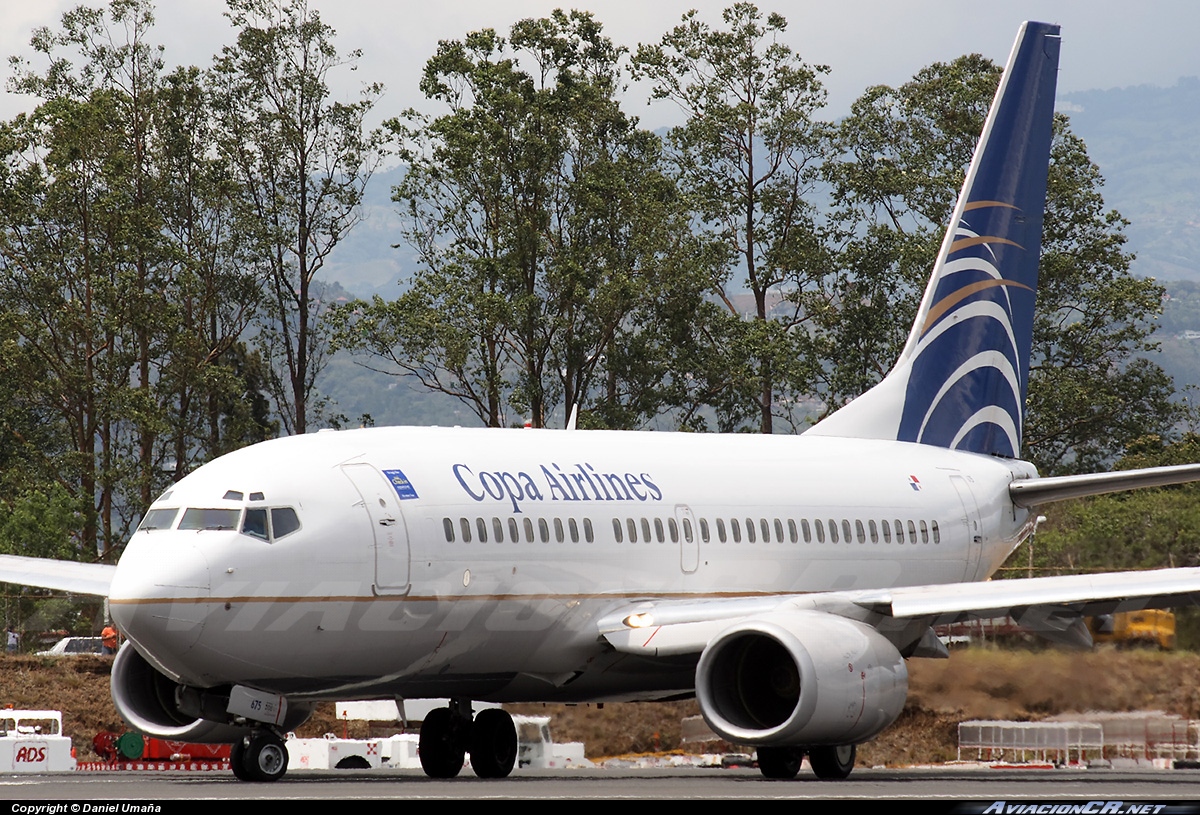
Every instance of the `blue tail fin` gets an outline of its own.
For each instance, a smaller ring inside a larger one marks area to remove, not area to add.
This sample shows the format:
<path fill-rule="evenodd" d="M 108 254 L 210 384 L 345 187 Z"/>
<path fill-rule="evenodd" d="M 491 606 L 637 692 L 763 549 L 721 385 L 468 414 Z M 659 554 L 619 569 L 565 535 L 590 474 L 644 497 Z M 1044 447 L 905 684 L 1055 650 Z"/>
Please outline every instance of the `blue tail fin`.
<path fill-rule="evenodd" d="M 812 434 L 911 441 L 968 451 L 1016 457 L 1020 450 L 1027 387 L 1060 41 L 1058 25 L 1023 23 L 1003 75 L 907 343 L 895 367 L 881 383 L 807 431 Z"/>

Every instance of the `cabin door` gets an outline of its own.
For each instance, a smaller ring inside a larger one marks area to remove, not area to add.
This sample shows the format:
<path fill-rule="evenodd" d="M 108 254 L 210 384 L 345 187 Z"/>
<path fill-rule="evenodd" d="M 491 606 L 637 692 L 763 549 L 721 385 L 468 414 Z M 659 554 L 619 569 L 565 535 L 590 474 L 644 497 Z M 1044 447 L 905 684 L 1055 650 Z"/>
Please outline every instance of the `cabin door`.
<path fill-rule="evenodd" d="M 978 569 L 982 552 L 983 534 L 978 506 L 968 483 L 962 476 L 952 475 L 950 481 L 957 493 L 964 511 L 964 521 L 966 537 L 965 568 L 963 579 L 970 581 L 975 579 L 974 575 Z"/>
<path fill-rule="evenodd" d="M 354 485 L 360 497 L 359 506 L 363 507 L 369 519 L 374 540 L 375 568 L 374 592 L 378 595 L 391 595 L 406 594 L 410 589 L 409 566 L 409 545 L 405 522 L 399 507 L 398 496 L 404 494 L 401 490 L 411 489 L 405 479 L 402 485 L 394 484 L 372 465 L 360 463 L 343 465 L 342 470 Z"/>

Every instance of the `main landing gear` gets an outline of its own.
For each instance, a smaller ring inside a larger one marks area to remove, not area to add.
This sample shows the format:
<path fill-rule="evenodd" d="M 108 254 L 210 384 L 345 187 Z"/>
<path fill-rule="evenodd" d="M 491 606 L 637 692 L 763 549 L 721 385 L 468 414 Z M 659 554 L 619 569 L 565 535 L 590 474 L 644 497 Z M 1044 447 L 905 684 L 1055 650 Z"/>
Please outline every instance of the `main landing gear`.
<path fill-rule="evenodd" d="M 472 767 L 476 775 L 482 778 L 503 778 L 508 776 L 516 763 L 517 751 L 517 738 L 515 726 L 510 715 L 499 709 L 485 709 L 472 719 L 470 700 L 451 700 L 451 707 L 435 709 L 428 714 L 421 727 L 419 738 L 419 757 L 425 773 L 432 778 L 454 778 L 461 772 L 466 754 L 470 754 Z"/>
<path fill-rule="evenodd" d="M 267 730 L 258 730 L 231 745 L 230 764 L 235 777 L 243 781 L 273 782 L 281 778 L 286 772 L 288 764 L 288 752 L 283 739 L 275 733 Z"/>
<path fill-rule="evenodd" d="M 807 750 L 811 767 L 819 780 L 840 780 L 848 777 L 854 766 L 856 758 L 856 745 L 839 745 L 833 746 L 814 747 Z M 797 776 L 806 751 L 804 747 L 784 746 L 764 746 L 757 749 L 759 768 L 764 777 L 772 779 L 791 779 Z"/>

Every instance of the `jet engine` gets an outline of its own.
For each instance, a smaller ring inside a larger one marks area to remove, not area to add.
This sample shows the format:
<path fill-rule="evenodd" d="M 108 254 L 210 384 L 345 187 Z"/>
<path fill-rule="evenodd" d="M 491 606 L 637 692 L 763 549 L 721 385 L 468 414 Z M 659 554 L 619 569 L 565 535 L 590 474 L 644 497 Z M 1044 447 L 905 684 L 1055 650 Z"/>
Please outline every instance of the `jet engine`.
<path fill-rule="evenodd" d="M 249 734 L 251 727 L 233 722 L 226 712 L 230 688 L 201 689 L 179 684 L 156 669 L 128 643 L 119 652 L 114 661 L 111 676 L 111 692 L 115 708 L 129 726 L 143 733 L 162 739 L 200 743 L 232 743 Z M 299 726 L 311 716 L 313 705 L 291 704 L 280 727 L 286 731 Z"/>
<path fill-rule="evenodd" d="M 713 639 L 702 654 L 697 667 L 696 688 L 701 711 L 713 731 L 728 741 L 742 744 L 811 746 L 856 744 L 872 738 L 900 716 L 907 693 L 907 671 L 902 656 L 889 641 L 869 625 L 827 613 L 808 611 L 775 612 L 738 622 Z"/>

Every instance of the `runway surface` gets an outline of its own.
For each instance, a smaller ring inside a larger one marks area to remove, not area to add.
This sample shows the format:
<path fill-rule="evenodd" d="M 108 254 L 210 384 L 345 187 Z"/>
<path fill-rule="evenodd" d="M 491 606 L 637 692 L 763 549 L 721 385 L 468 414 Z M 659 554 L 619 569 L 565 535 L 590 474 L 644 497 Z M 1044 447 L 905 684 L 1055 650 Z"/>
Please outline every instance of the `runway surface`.
<path fill-rule="evenodd" d="M 227 773 L 78 773 L 51 775 L 0 775 L 0 799 L 8 801 L 78 801 L 105 802 L 123 800 L 166 801 L 181 799 L 252 799 L 427 800 L 450 799 L 792 799 L 816 798 L 950 801 L 1017 800 L 1052 800 L 1200 801 L 1200 770 L 1033 770 L 949 769 L 891 770 L 856 769 L 850 780 L 822 783 L 806 772 L 794 781 L 768 781 L 755 770 L 690 769 L 525 771 L 503 780 L 480 780 L 468 774 L 452 781 L 428 779 L 418 771 L 339 771 L 292 773 L 274 784 L 240 783 Z"/>

